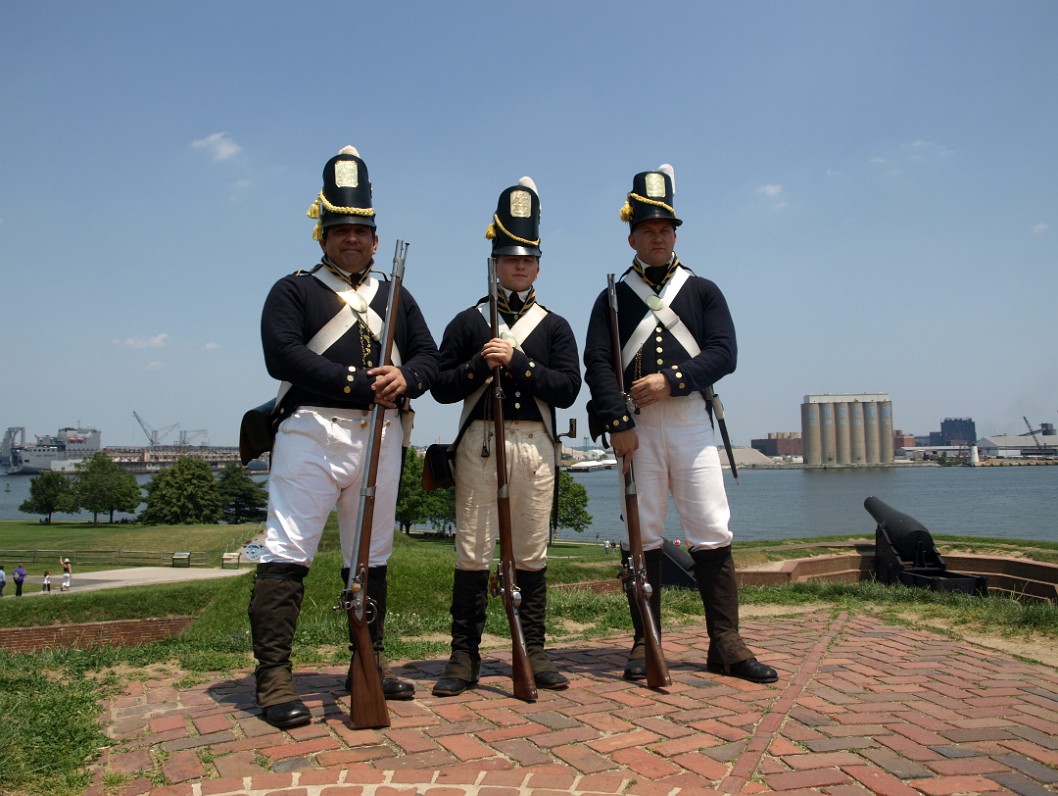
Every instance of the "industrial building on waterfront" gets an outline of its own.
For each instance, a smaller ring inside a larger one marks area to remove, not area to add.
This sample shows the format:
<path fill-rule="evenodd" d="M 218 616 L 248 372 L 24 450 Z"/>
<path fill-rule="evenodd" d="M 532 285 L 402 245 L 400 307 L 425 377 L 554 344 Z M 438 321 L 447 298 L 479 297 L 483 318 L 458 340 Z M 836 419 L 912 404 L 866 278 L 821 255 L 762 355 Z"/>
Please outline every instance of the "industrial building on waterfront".
<path fill-rule="evenodd" d="M 894 462 L 892 404 L 889 394 L 879 393 L 806 395 L 801 406 L 802 436 L 804 464 L 809 467 L 841 467 L 889 465 Z"/>

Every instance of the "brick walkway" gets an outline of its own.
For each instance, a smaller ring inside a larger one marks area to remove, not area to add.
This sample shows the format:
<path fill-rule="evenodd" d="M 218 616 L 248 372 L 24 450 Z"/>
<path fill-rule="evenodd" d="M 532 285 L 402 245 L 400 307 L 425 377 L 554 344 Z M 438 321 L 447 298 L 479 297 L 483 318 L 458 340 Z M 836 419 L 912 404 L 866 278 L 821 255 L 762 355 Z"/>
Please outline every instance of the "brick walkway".
<path fill-rule="evenodd" d="M 887 626 L 875 618 L 818 612 L 742 622 L 744 636 L 781 675 L 778 684 L 762 686 L 706 673 L 700 664 L 706 655 L 697 627 L 667 633 L 664 644 L 674 684 L 663 692 L 620 680 L 627 640 L 623 637 L 553 649 L 553 657 L 573 683 L 565 692 L 541 692 L 539 701 L 530 705 L 509 697 L 509 653 L 489 653 L 481 686 L 457 698 L 437 699 L 428 694 L 443 665 L 441 660 L 406 662 L 399 672 L 417 681 L 418 700 L 391 704 L 392 726 L 382 731 L 349 729 L 347 696 L 340 691 L 345 672 L 334 667 L 298 671 L 298 684 L 315 717 L 311 725 L 283 733 L 261 722 L 253 705 L 251 676 L 181 687 L 166 678 L 130 683 L 126 693 L 104 704 L 104 724 L 115 743 L 94 767 L 91 794 L 104 794 L 104 773 L 126 775 L 125 783 L 109 792 L 125 796 L 397 796 L 494 796 L 751 794 L 760 792 L 905 795 L 918 794 L 1058 794 L 1058 671 L 932 633 Z"/>

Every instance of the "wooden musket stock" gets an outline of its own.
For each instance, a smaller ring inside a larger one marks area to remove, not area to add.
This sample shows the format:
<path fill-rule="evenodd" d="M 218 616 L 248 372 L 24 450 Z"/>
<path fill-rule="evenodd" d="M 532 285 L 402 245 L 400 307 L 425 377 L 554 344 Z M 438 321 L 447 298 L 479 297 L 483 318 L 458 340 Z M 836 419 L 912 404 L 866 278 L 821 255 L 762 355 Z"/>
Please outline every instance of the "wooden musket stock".
<path fill-rule="evenodd" d="M 372 406 L 369 423 L 372 431 L 365 454 L 367 463 L 361 487 L 358 517 L 352 545 L 355 556 L 345 588 L 339 598 L 339 608 L 347 612 L 351 637 L 355 646 L 351 666 L 351 723 L 354 728 L 378 728 L 390 726 L 390 721 L 368 623 L 377 620 L 375 608 L 367 596 L 368 571 L 378 467 L 386 410 L 380 403 Z M 397 313 L 406 257 L 407 243 L 397 240 L 385 320 L 381 335 L 381 365 L 391 365 Z"/>
<path fill-rule="evenodd" d="M 492 579 L 492 594 L 502 596 L 512 638 L 512 671 L 514 696 L 524 701 L 533 702 L 538 697 L 523 630 L 519 610 L 521 595 L 516 579 L 516 563 L 514 559 L 508 477 L 505 452 L 505 434 L 503 412 L 502 367 L 498 366 L 492 370 L 493 388 L 492 405 L 495 433 L 494 453 L 497 475 L 497 510 L 501 553 L 499 565 Z M 491 331 L 493 338 L 499 337 L 498 289 L 495 258 L 489 258 L 489 292 Z"/>
<path fill-rule="evenodd" d="M 633 595 L 644 632 L 648 686 L 655 688 L 671 685 L 671 679 L 661 646 L 659 629 L 650 607 L 650 598 L 653 588 L 660 588 L 660 584 L 650 584 L 647 577 L 645 557 L 642 544 L 637 494 L 633 467 L 630 463 L 626 473 L 623 461 L 619 461 L 618 471 L 622 480 L 624 499 L 624 516 L 627 532 L 630 555 L 628 564 L 623 569 L 620 577 L 625 589 Z M 613 274 L 608 274 L 608 296 L 614 368 L 619 390 L 625 397 L 631 413 L 633 407 L 625 389 L 623 363 L 619 329 L 615 279 Z"/>

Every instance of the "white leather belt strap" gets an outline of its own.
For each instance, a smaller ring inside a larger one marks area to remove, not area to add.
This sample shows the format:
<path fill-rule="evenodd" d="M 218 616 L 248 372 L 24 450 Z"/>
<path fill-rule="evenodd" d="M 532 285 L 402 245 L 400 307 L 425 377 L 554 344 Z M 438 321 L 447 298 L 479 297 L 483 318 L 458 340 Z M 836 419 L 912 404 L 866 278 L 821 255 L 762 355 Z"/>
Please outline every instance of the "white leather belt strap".
<path fill-rule="evenodd" d="M 647 312 L 625 344 L 622 350 L 622 368 L 626 369 L 652 333 L 656 323 L 661 323 L 675 338 L 691 357 L 697 356 L 701 349 L 694 337 L 682 321 L 669 305 L 689 279 L 689 272 L 684 268 L 677 268 L 671 279 L 664 287 L 659 295 L 654 293 L 638 273 L 632 271 L 623 280 L 643 302 L 647 308 Z"/>
<path fill-rule="evenodd" d="M 312 337 L 305 346 L 315 354 L 321 354 L 327 350 L 362 318 L 372 337 L 379 341 L 383 323 L 381 318 L 369 305 L 377 292 L 379 281 L 370 276 L 362 284 L 359 290 L 353 290 L 341 279 L 327 268 L 323 267 L 312 273 L 320 282 L 334 291 L 345 303 L 342 309 Z M 282 381 L 278 390 L 275 406 L 279 406 L 283 398 L 293 385 L 289 382 Z M 399 367 L 401 363 L 400 352 L 394 344 L 392 355 L 393 364 Z"/>
<path fill-rule="evenodd" d="M 499 336 L 511 342 L 514 347 L 521 351 L 524 342 L 546 317 L 549 312 L 534 302 L 510 329 L 501 317 L 499 321 Z M 464 401 L 458 428 L 463 429 L 473 410 L 487 386 L 483 385 Z M 550 406 L 545 402 L 533 396 L 550 439 L 555 440 L 555 432 L 550 423 Z M 484 321 L 491 331 L 490 307 L 488 302 L 483 302 L 477 306 Z"/>
<path fill-rule="evenodd" d="M 327 267 L 317 269 L 313 274 L 319 281 L 334 291 L 346 304 L 347 309 L 339 314 L 347 316 L 347 324 L 334 340 L 339 338 L 359 320 L 363 321 L 370 334 L 376 341 L 380 341 L 384 321 L 370 305 L 379 288 L 380 281 L 369 275 L 355 291 L 345 282 Z M 400 353 L 395 344 L 392 356 L 393 365 L 400 367 L 402 361 Z M 337 322 L 339 326 L 346 321 L 339 322 L 337 316 L 316 334 L 321 335 L 333 323 Z"/>

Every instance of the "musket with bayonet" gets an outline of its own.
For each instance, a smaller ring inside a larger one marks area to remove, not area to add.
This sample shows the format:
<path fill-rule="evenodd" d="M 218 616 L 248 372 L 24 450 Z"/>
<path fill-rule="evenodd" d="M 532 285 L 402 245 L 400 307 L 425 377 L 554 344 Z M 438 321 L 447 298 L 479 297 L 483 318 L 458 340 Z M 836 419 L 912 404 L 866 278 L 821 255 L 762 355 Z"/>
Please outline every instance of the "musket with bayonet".
<path fill-rule="evenodd" d="M 377 478 L 386 407 L 375 402 L 371 410 L 369 424 L 371 431 L 364 455 L 366 466 L 361 484 L 359 508 L 352 544 L 354 556 L 345 588 L 339 597 L 337 609 L 346 610 L 354 648 L 350 673 L 351 723 L 354 728 L 382 728 L 391 724 L 383 690 L 381 675 L 373 648 L 369 624 L 377 619 L 377 608 L 368 596 L 368 573 Z M 386 315 L 380 336 L 381 348 L 380 365 L 391 365 L 397 315 L 408 244 L 398 239 L 394 257 Z"/>
<path fill-rule="evenodd" d="M 644 634 L 648 686 L 655 688 L 671 685 L 671 679 L 661 646 L 660 633 L 657 622 L 650 607 L 650 598 L 654 588 L 661 585 L 649 583 L 641 534 L 637 492 L 634 474 L 634 465 L 630 462 L 626 468 L 623 458 L 618 461 L 618 471 L 622 480 L 624 499 L 623 512 L 626 526 L 629 548 L 629 557 L 621 572 L 620 577 L 625 589 L 632 597 L 640 616 Z M 618 309 L 614 274 L 609 274 L 607 289 L 614 369 L 618 388 L 625 400 L 630 416 L 634 411 L 634 405 L 625 389 L 623 361 L 618 322 Z"/>
<path fill-rule="evenodd" d="M 720 431 L 732 475 L 736 484 L 739 483 L 737 467 L 729 434 L 724 414 L 724 408 L 712 385 L 708 385 L 705 389 L 705 396 L 710 405 Z"/>
<path fill-rule="evenodd" d="M 497 505 L 500 546 L 500 560 L 490 580 L 490 590 L 494 596 L 501 596 L 511 632 L 513 690 L 515 697 L 531 703 L 538 697 L 520 616 L 521 593 L 517 583 L 513 544 L 508 472 L 506 463 L 505 432 L 503 410 L 502 365 L 492 368 L 492 409 L 494 425 L 495 461 L 497 476 Z M 495 258 L 488 258 L 488 273 L 491 333 L 494 339 L 501 337 L 498 304 L 498 284 Z"/>

